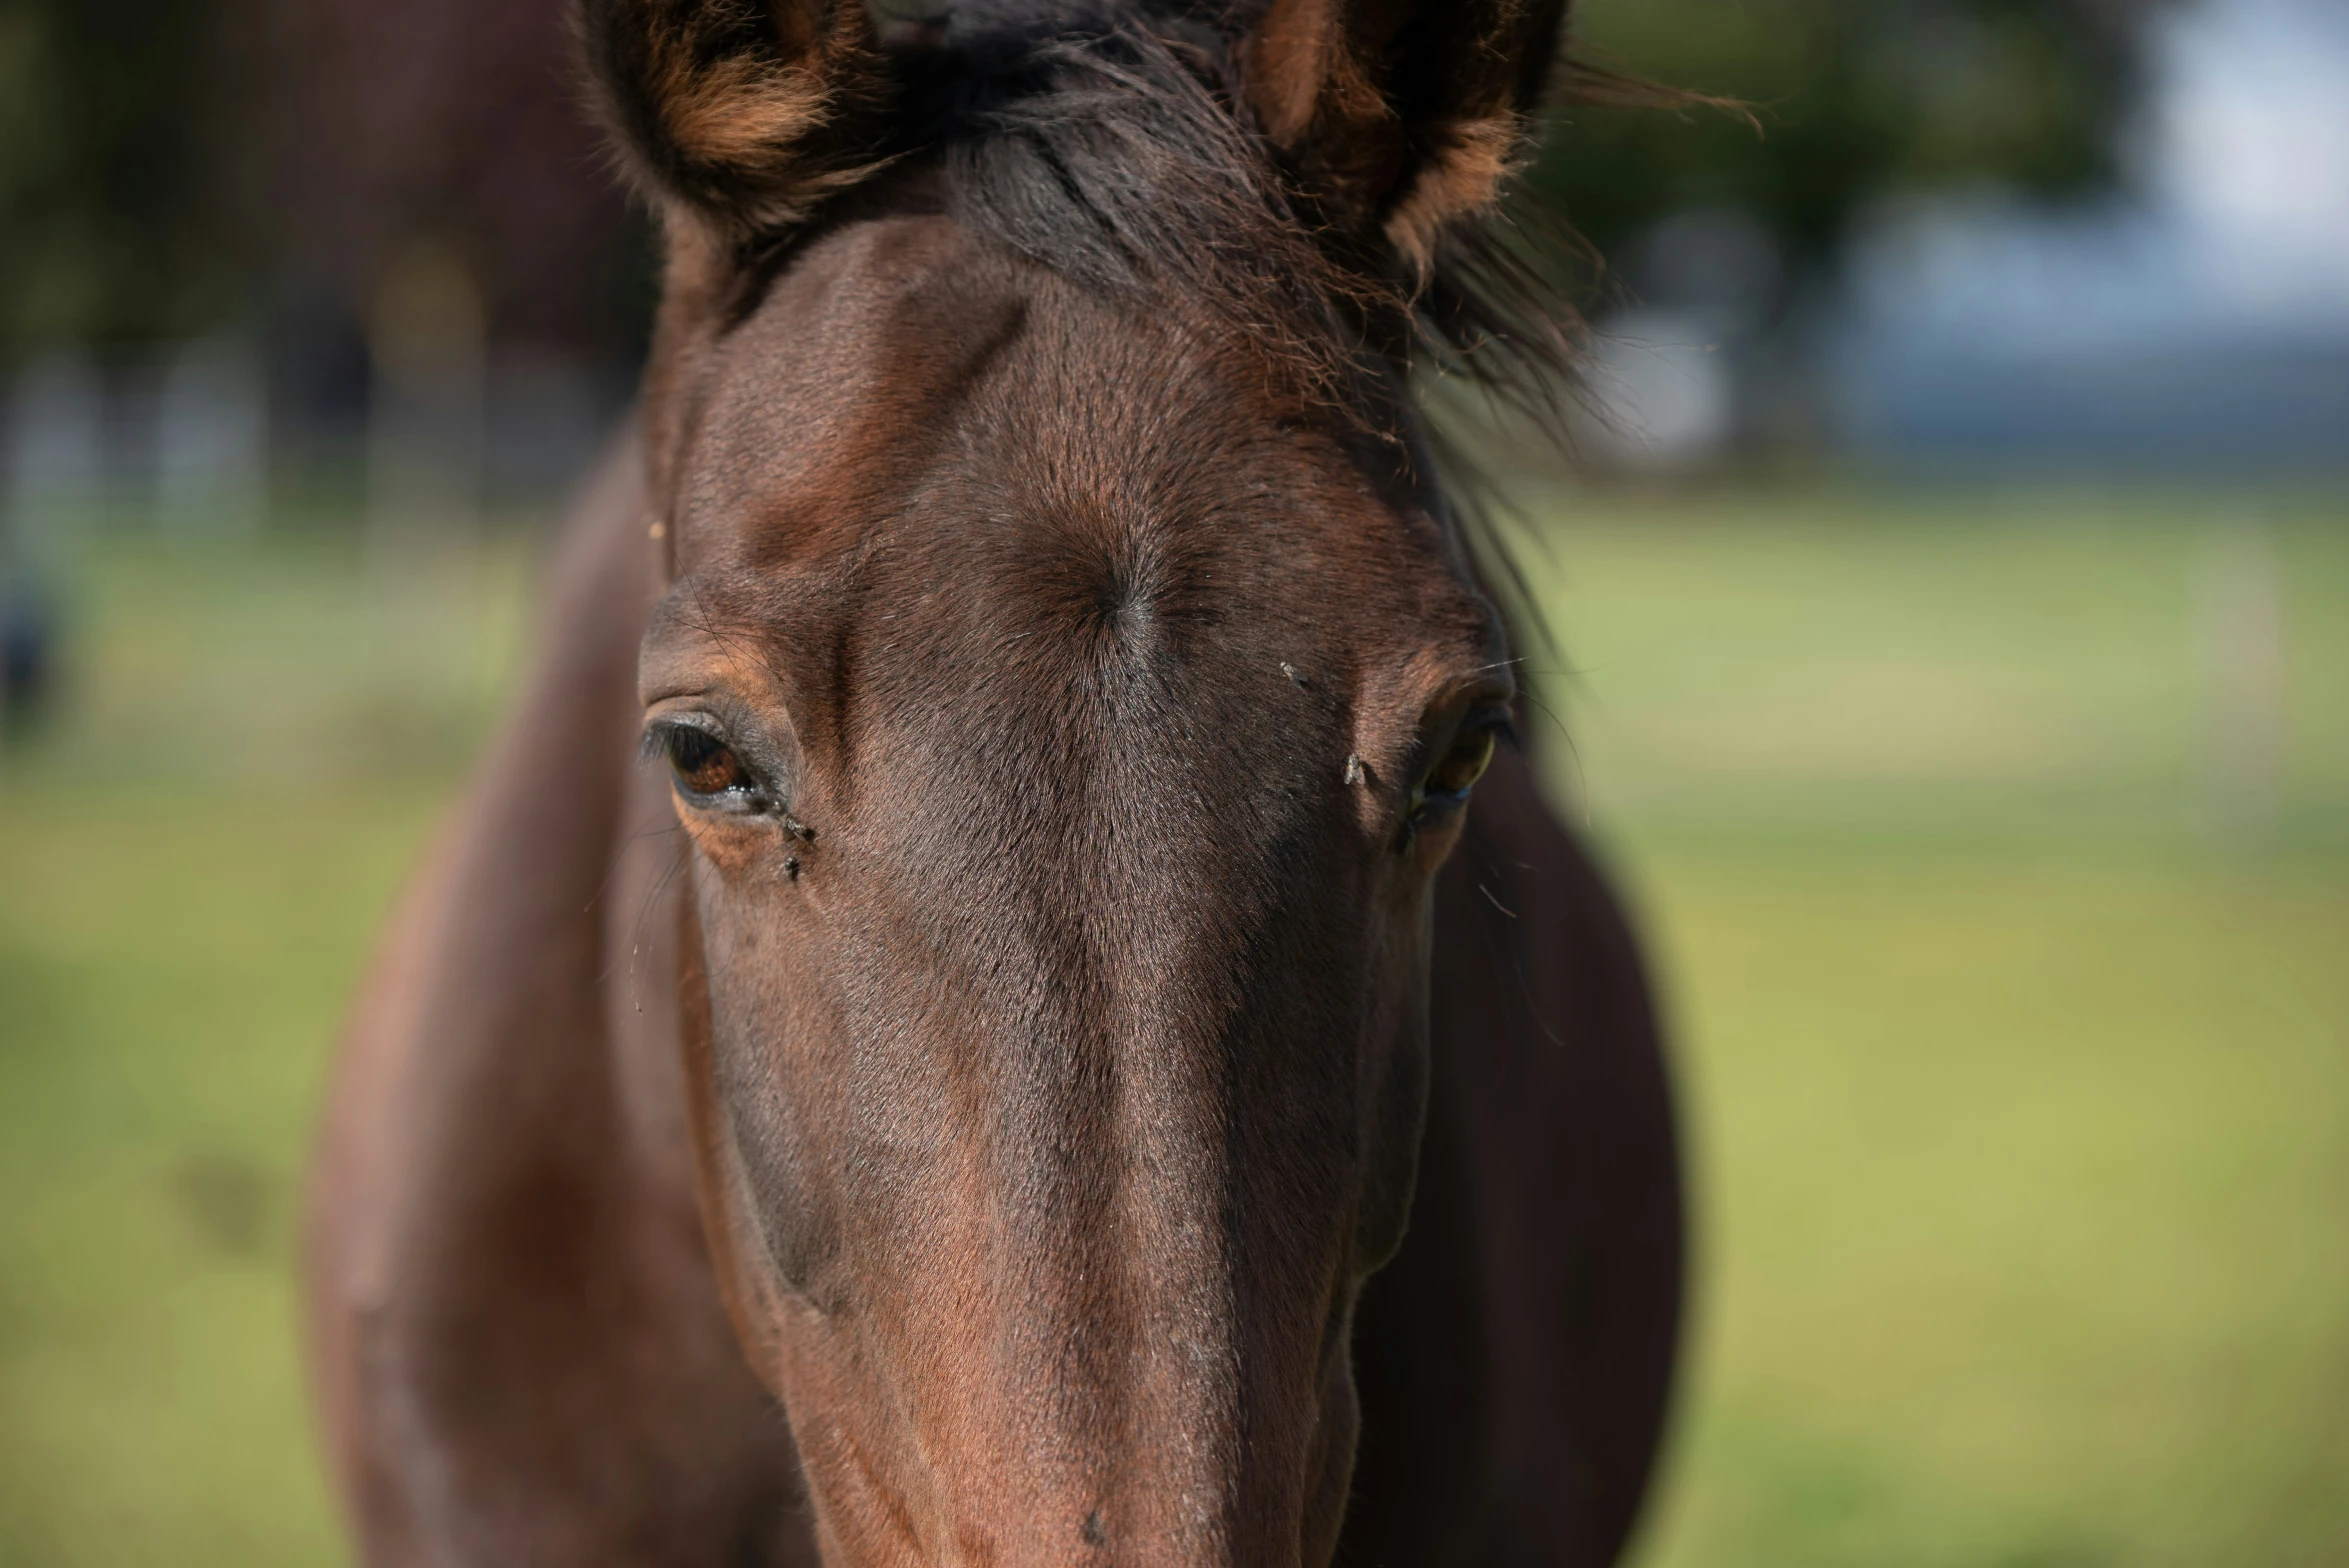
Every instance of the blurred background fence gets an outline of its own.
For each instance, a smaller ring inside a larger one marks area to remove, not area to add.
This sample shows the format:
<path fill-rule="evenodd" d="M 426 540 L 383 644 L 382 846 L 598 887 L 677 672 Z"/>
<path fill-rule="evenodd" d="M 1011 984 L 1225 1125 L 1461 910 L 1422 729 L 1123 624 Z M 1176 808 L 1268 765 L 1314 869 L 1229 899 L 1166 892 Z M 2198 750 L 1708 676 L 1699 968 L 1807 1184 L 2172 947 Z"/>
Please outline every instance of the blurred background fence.
<path fill-rule="evenodd" d="M 1607 261 L 1567 252 L 1598 325 L 1590 412 L 1570 458 L 1502 445 L 1556 647 L 1538 651 L 1544 757 L 1563 807 L 1589 820 L 1646 912 L 1681 1039 L 1703 1237 L 1689 1386 L 1643 1560 L 1662 1564 L 2333 1564 L 2349 1557 L 2349 190 L 2349 14 L 2334 0 L 1588 0 L 1583 34 L 1603 62 L 1754 106 L 1742 116 L 1564 109 L 1529 182 Z M 0 4 L 0 1211 L 0 1564 L 337 1561 L 303 1410 L 289 1273 L 297 1169 L 326 1048 L 376 921 L 487 732 L 524 653 L 546 520 L 628 401 L 652 295 L 649 250 L 581 114 L 559 0 L 7 0 Z"/>

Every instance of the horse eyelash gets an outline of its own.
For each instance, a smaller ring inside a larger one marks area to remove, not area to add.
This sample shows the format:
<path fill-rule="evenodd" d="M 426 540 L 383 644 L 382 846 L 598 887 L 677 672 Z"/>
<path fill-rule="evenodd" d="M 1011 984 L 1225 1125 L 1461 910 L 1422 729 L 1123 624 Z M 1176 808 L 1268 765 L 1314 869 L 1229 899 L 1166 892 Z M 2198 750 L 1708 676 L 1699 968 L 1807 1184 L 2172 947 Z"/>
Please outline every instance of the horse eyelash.
<path fill-rule="evenodd" d="M 677 731 L 688 730 L 732 751 L 731 742 L 719 731 L 703 725 L 686 723 L 675 719 L 662 719 L 646 725 L 636 748 L 639 762 L 665 760 L 668 736 Z"/>
<path fill-rule="evenodd" d="M 1511 710 L 1495 708 L 1485 715 L 1463 723 L 1446 746 L 1455 745 L 1480 731 L 1492 733 L 1499 742 L 1522 754 L 1525 747 L 1522 733 Z"/>

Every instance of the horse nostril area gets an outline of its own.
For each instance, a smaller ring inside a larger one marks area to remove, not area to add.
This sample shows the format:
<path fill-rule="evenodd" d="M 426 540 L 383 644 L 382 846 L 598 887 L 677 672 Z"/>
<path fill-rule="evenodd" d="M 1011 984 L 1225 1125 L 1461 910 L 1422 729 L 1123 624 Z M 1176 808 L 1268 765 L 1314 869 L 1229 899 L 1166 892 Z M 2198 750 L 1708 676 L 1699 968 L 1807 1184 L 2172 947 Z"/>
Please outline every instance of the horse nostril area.
<path fill-rule="evenodd" d="M 1106 1545 L 1108 1534 L 1101 1512 L 1096 1509 L 1087 1513 L 1081 1527 L 1082 1538 L 1088 1546 L 1097 1548 Z"/>

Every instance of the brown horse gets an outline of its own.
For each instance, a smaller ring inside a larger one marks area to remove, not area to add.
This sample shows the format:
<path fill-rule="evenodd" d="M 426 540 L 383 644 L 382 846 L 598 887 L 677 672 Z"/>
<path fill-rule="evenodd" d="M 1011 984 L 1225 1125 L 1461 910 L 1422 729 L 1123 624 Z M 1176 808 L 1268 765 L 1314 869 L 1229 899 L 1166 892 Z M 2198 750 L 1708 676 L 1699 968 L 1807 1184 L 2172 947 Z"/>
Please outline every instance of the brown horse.
<path fill-rule="evenodd" d="M 1402 401 L 1410 365 L 1518 322 L 1475 231 L 1515 159 L 1559 41 L 1564 0 L 1271 0 L 1241 12 L 1130 3 L 1070 16 L 976 7 L 884 40 L 853 0 L 588 0 L 583 31 L 630 163 L 665 221 L 668 282 L 639 424 L 580 510 L 549 605 L 547 647 L 480 785 L 403 907 L 358 1008 L 323 1134 L 308 1225 L 313 1329 L 326 1429 L 370 1564 L 1605 1564 L 1623 1547 L 1658 1444 L 1678 1319 L 1681 1217 L 1669 1099 L 1638 955 L 1612 895 L 1543 807 L 1509 736 L 1513 659 Z"/>

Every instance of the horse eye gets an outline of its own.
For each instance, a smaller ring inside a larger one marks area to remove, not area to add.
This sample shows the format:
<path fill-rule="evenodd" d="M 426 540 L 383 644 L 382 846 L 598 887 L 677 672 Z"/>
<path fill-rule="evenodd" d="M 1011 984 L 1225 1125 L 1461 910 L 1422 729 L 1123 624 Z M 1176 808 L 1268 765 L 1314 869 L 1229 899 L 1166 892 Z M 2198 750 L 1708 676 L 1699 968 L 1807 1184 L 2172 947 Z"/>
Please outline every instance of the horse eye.
<path fill-rule="evenodd" d="M 730 748 L 703 730 L 678 724 L 662 731 L 662 745 L 680 788 L 689 795 L 706 798 L 749 792 L 754 783 L 748 770 Z"/>
<path fill-rule="evenodd" d="M 1430 774 L 1424 791 L 1430 797 L 1463 797 L 1475 785 L 1490 765 L 1496 747 L 1496 730 L 1487 724 L 1460 736 Z"/>

